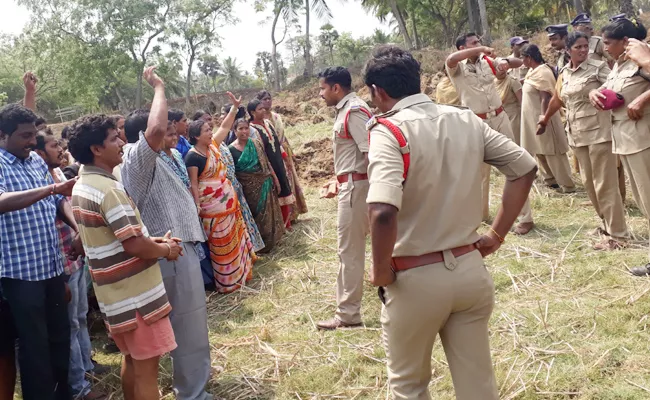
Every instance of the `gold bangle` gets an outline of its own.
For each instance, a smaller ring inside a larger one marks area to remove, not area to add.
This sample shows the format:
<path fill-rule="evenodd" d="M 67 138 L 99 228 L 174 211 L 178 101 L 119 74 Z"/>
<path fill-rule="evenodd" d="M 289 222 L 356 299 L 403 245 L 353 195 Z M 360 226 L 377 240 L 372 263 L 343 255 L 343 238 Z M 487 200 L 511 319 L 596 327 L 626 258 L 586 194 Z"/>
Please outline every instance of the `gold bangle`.
<path fill-rule="evenodd" d="M 167 258 L 171 256 L 171 252 L 172 252 L 171 246 L 167 243 L 163 243 L 168 247 L 168 253 Z"/>
<path fill-rule="evenodd" d="M 503 244 L 505 241 L 505 239 L 500 235 L 490 226 L 489 225 L 489 229 L 497 236 L 500 243 Z"/>

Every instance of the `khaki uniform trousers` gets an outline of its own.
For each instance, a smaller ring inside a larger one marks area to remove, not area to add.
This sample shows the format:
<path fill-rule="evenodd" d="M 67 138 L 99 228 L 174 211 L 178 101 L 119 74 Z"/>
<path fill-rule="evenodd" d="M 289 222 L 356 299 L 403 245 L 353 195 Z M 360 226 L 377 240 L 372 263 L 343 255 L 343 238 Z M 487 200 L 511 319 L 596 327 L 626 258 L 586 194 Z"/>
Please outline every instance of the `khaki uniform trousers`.
<path fill-rule="evenodd" d="M 564 188 L 575 189 L 575 184 L 571 177 L 571 168 L 567 154 L 553 155 L 537 155 L 540 171 L 544 180 L 547 185 L 552 185 L 557 184 Z"/>
<path fill-rule="evenodd" d="M 483 221 L 489 220 L 490 181 L 491 175 L 491 166 L 484 163 L 481 170 L 482 176 L 482 211 Z M 494 117 L 484 120 L 485 123 L 493 129 L 501 133 L 512 140 L 514 140 L 514 136 L 509 117 L 506 112 L 501 112 L 500 114 Z"/>
<path fill-rule="evenodd" d="M 340 267 L 337 282 L 337 306 L 336 317 L 343 322 L 350 324 L 356 324 L 361 322 L 361 304 L 363 292 L 363 285 L 365 261 L 366 236 L 369 231 L 368 209 L 366 201 L 370 183 L 366 180 L 354 181 L 350 180 L 346 183 L 339 185 L 337 221 L 337 232 L 338 254 L 340 262 Z"/>
<path fill-rule="evenodd" d="M 599 217 L 603 220 L 605 229 L 613 238 L 626 239 L 628 235 L 625 219 L 624 207 L 618 186 L 619 180 L 617 169 L 617 156 L 612 153 L 612 141 L 597 144 L 573 148 L 574 154 L 578 160 L 580 173 L 585 190 Z"/>
<path fill-rule="evenodd" d="M 650 222 L 650 148 L 637 153 L 628 155 L 619 155 L 624 166 L 626 173 L 630 180 L 631 188 L 636 202 L 639 208 Z"/>
<path fill-rule="evenodd" d="M 616 156 L 617 161 L 618 177 L 619 190 L 624 203 L 625 203 L 626 195 L 626 185 L 624 167 L 621 161 L 620 156 Z"/>
<path fill-rule="evenodd" d="M 457 258 L 449 251 L 444 251 L 445 261 L 412 269 L 398 273 L 396 281 L 385 288 L 381 319 L 383 330 L 383 340 L 388 360 L 388 383 L 395 400 L 431 400 L 428 388 L 431 377 L 431 360 L 433 345 L 439 333 L 451 373 L 457 400 L 498 400 L 498 393 L 490 354 L 488 324 L 494 305 L 494 284 L 479 252 L 474 251 Z"/>

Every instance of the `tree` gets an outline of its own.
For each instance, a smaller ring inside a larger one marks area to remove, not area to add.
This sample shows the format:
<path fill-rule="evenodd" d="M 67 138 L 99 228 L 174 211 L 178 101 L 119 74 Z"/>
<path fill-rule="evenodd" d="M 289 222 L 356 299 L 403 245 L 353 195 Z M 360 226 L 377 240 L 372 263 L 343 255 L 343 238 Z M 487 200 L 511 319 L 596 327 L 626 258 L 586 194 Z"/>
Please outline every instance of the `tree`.
<path fill-rule="evenodd" d="M 305 14 L 305 46 L 304 50 L 305 68 L 302 76 L 309 77 L 313 76 L 314 68 L 313 60 L 311 56 L 310 26 L 310 12 L 313 10 L 317 18 L 328 20 L 332 18 L 332 14 L 325 0 L 304 0 Z"/>
<path fill-rule="evenodd" d="M 376 28 L 373 33 L 372 37 L 371 37 L 373 44 L 377 45 L 388 44 L 390 40 L 390 36 L 382 31 L 381 29 L 377 28 Z"/>
<path fill-rule="evenodd" d="M 402 8 L 403 10 L 403 5 L 396 0 L 362 0 L 362 5 L 365 9 L 374 13 L 381 22 L 386 21 L 389 14 L 392 14 L 398 25 L 400 35 L 402 36 L 405 45 L 408 49 L 412 49 L 413 47 L 409 33 L 403 15 Z"/>
<path fill-rule="evenodd" d="M 216 32 L 219 22 L 228 21 L 232 19 L 231 14 L 234 0 L 185 0 L 180 6 L 174 26 L 173 31 L 181 37 L 182 43 L 179 47 L 185 52 L 187 67 L 185 92 L 186 104 L 190 105 L 192 70 L 194 63 L 199 55 L 208 45 L 216 43 L 218 39 Z"/>
<path fill-rule="evenodd" d="M 634 16 L 636 16 L 637 13 L 634 7 L 632 0 L 620 0 L 619 3 L 620 11 L 625 14 L 630 18 Z"/>
<path fill-rule="evenodd" d="M 135 100 L 136 108 L 142 105 L 142 73 L 151 53 L 155 48 L 154 41 L 162 41 L 161 35 L 165 32 L 170 14 L 179 0 L 71 0 L 67 1 L 53 0 L 21 0 L 38 17 L 33 20 L 35 24 L 59 35 L 66 35 L 88 45 L 99 45 L 110 51 L 118 49 L 126 52 L 132 60 L 132 68 L 136 76 L 137 86 Z"/>
<path fill-rule="evenodd" d="M 228 90 L 232 90 L 240 88 L 245 79 L 244 74 L 241 69 L 241 65 L 237 63 L 236 58 L 229 57 L 223 60 L 223 65 L 222 70 L 223 74 L 221 84 Z"/>
<path fill-rule="evenodd" d="M 362 38 L 358 39 L 359 40 L 353 38 L 350 33 L 345 32 L 340 37 L 337 43 L 337 47 L 340 53 L 342 64 L 354 67 L 361 66 L 370 49 L 370 46 L 366 39 Z"/>
<path fill-rule="evenodd" d="M 274 90 L 280 91 L 281 72 L 278 59 L 277 47 L 285 40 L 288 29 L 291 25 L 296 23 L 297 13 L 301 6 L 300 0 L 274 0 L 274 17 L 272 27 L 272 48 L 271 57 L 273 76 Z M 280 16 L 283 18 L 284 28 L 282 38 L 278 40 L 276 38 L 276 29 Z"/>
<path fill-rule="evenodd" d="M 332 25 L 328 23 L 321 27 L 321 33 L 319 37 L 320 44 L 324 47 L 328 49 L 330 57 L 330 62 L 334 65 L 334 57 L 333 53 L 335 44 L 339 37 L 339 33 L 336 31 Z"/>
<path fill-rule="evenodd" d="M 222 69 L 221 63 L 219 61 L 216 56 L 210 55 L 204 55 L 200 60 L 198 66 L 200 71 L 212 82 L 213 88 L 216 93 L 217 90 L 217 79 L 221 73 Z"/>
<path fill-rule="evenodd" d="M 259 78 L 264 80 L 267 85 L 273 85 L 275 88 L 275 82 L 272 76 L 273 71 L 272 68 L 272 60 L 270 52 L 258 52 L 256 61 L 255 66 L 255 70 L 256 74 Z"/>

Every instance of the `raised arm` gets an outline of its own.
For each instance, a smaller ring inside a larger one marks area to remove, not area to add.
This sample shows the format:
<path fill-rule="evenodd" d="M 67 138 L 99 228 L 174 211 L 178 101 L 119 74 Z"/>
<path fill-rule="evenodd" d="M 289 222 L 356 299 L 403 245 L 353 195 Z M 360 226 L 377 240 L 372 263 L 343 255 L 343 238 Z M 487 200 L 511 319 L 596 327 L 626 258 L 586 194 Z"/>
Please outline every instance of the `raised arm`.
<path fill-rule="evenodd" d="M 450 69 L 454 69 L 461 62 L 466 59 L 476 57 L 483 53 L 489 56 L 493 55 L 493 49 L 489 47 L 483 46 L 467 49 L 457 51 L 449 55 L 446 60 L 446 66 Z"/>
<path fill-rule="evenodd" d="M 38 81 L 37 77 L 33 73 L 28 71 L 23 76 L 23 81 L 25 89 L 23 104 L 26 108 L 36 111 L 36 85 Z"/>
<path fill-rule="evenodd" d="M 227 92 L 232 104 L 229 112 L 224 119 L 217 131 L 213 134 L 212 138 L 215 143 L 219 145 L 223 142 L 232 128 L 235 120 L 235 118 L 242 100 L 242 97 L 236 98 L 231 92 Z"/>
<path fill-rule="evenodd" d="M 154 95 L 147 125 L 147 129 L 145 133 L 145 137 L 149 145 L 154 152 L 158 152 L 162 149 L 164 137 L 167 131 L 168 117 L 168 110 L 164 84 L 161 78 L 155 72 L 155 66 L 144 69 L 143 78 L 154 88 Z"/>

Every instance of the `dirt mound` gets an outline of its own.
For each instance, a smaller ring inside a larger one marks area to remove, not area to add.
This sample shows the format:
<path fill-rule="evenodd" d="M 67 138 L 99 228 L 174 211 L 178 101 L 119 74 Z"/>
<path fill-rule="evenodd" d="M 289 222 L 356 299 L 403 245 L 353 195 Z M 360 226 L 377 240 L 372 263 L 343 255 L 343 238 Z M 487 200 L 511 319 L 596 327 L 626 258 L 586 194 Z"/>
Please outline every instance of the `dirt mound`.
<path fill-rule="evenodd" d="M 308 185 L 313 186 L 319 185 L 331 180 L 334 175 L 334 169 L 332 149 L 332 143 L 331 139 L 327 138 L 305 143 L 296 153 L 295 155 L 301 180 Z"/>

